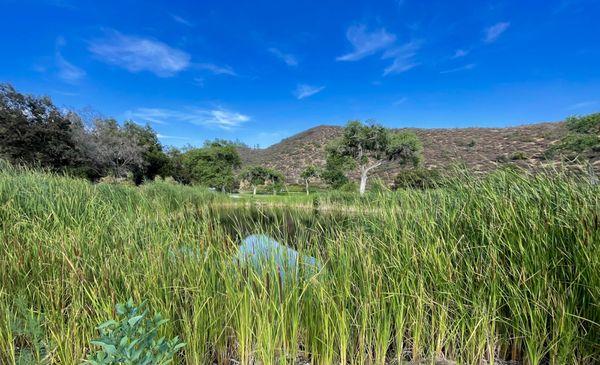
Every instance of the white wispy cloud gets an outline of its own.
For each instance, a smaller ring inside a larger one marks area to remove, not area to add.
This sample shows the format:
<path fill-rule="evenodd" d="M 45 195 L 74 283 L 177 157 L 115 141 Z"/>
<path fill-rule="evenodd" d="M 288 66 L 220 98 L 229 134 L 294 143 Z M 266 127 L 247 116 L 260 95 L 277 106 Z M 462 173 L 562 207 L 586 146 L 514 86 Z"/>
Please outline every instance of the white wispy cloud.
<path fill-rule="evenodd" d="M 323 90 L 326 86 L 313 86 L 305 84 L 299 84 L 293 93 L 298 100 L 300 100 L 308 97 L 318 93 Z"/>
<path fill-rule="evenodd" d="M 190 55 L 183 51 L 172 47 L 162 42 L 153 39 L 121 34 L 116 31 L 110 31 L 105 38 L 93 40 L 89 46 L 89 50 L 101 60 L 106 63 L 115 65 L 126 69 L 131 72 L 149 71 L 161 77 L 169 77 L 189 67 L 190 65 Z"/>
<path fill-rule="evenodd" d="M 57 51 L 55 57 L 58 70 L 57 76 L 66 82 L 71 83 L 76 83 L 82 79 L 87 74 L 84 70 L 74 65 L 66 60 L 59 51 Z"/>
<path fill-rule="evenodd" d="M 401 97 L 401 98 L 393 102 L 393 105 L 396 106 L 400 105 L 405 103 L 408 99 L 407 97 Z"/>
<path fill-rule="evenodd" d="M 495 41 L 510 27 L 510 23 L 508 22 L 500 22 L 498 23 L 493 25 L 485 29 L 484 32 L 485 36 L 484 37 L 484 42 L 487 43 L 491 43 Z"/>
<path fill-rule="evenodd" d="M 172 19 L 176 22 L 186 26 L 189 27 L 193 27 L 195 26 L 194 23 L 193 23 L 186 19 L 182 17 L 175 14 L 169 14 Z"/>
<path fill-rule="evenodd" d="M 276 57 L 283 61 L 285 63 L 289 66 L 297 66 L 298 64 L 297 58 L 293 55 L 288 53 L 285 53 L 280 50 L 276 48 L 269 48 L 268 51 Z"/>
<path fill-rule="evenodd" d="M 198 63 L 200 64 L 195 64 L 196 67 L 200 69 L 209 71 L 216 75 L 222 75 L 237 76 L 237 74 L 231 67 L 227 66 L 220 66 L 215 64 L 209 63 Z"/>
<path fill-rule="evenodd" d="M 573 110 L 585 108 L 594 106 L 599 104 L 599 102 L 594 100 L 590 100 L 588 101 L 584 101 L 571 105 L 566 109 L 569 110 Z"/>
<path fill-rule="evenodd" d="M 356 61 L 376 53 L 391 46 L 396 40 L 396 36 L 387 32 L 385 29 L 379 29 L 372 32 L 368 31 L 365 25 L 356 25 L 348 28 L 346 35 L 347 38 L 354 48 L 352 52 L 343 55 L 336 58 L 339 61 Z"/>
<path fill-rule="evenodd" d="M 219 127 L 223 129 L 232 129 L 239 126 L 244 123 L 250 120 L 250 117 L 246 115 L 237 112 L 233 112 L 221 109 L 212 109 L 214 110 L 200 111 L 206 115 L 206 117 L 200 124 L 209 125 L 213 125 Z"/>
<path fill-rule="evenodd" d="M 146 122 L 160 124 L 168 124 L 174 122 L 184 122 L 198 125 L 216 127 L 226 130 L 232 130 L 251 119 L 249 116 L 222 108 L 207 109 L 197 108 L 185 108 L 182 110 L 178 110 L 159 108 L 139 108 L 125 112 L 125 117 L 140 122 Z"/>
<path fill-rule="evenodd" d="M 369 32 L 365 25 L 356 25 L 349 28 L 346 35 L 347 38 L 353 46 L 354 51 L 336 58 L 339 61 L 356 61 L 368 56 L 382 52 L 381 59 L 393 59 L 392 64 L 384 68 L 383 76 L 405 72 L 419 65 L 419 62 L 415 61 L 415 57 L 423 42 L 419 40 L 414 40 L 401 45 L 396 44 L 396 35 L 388 32 L 384 28 Z"/>
<path fill-rule="evenodd" d="M 190 137 L 186 137 L 169 135 L 164 135 L 159 133 L 158 132 L 157 137 L 163 139 L 181 140 L 191 140 L 191 138 Z"/>
<path fill-rule="evenodd" d="M 74 84 L 81 80 L 86 74 L 86 72 L 65 59 L 60 50 L 66 45 L 66 41 L 64 37 L 60 36 L 56 38 L 55 47 L 55 61 L 57 72 L 57 76 L 64 81 L 68 83 Z M 45 68 L 39 68 L 38 70 L 41 72 L 45 72 Z"/>
<path fill-rule="evenodd" d="M 470 51 L 462 49 L 457 49 L 454 54 L 452 58 L 455 59 L 464 57 L 468 55 Z"/>
<path fill-rule="evenodd" d="M 461 71 L 470 70 L 476 67 L 476 64 L 472 63 L 465 65 L 451 69 L 445 70 L 440 72 L 440 74 L 445 74 L 457 72 Z"/>
<path fill-rule="evenodd" d="M 395 74 L 405 72 L 419 65 L 414 59 L 423 42 L 420 41 L 412 41 L 400 46 L 387 50 L 382 57 L 384 59 L 393 59 L 393 63 L 384 70 L 384 75 Z"/>

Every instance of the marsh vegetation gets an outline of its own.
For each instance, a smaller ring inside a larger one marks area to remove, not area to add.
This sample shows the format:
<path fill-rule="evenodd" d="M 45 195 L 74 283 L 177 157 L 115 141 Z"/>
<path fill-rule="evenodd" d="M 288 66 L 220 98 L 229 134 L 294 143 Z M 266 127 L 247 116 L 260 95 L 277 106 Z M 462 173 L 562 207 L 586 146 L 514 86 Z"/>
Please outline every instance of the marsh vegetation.
<path fill-rule="evenodd" d="M 171 320 L 160 328 L 160 336 L 178 337 L 187 345 L 177 350 L 176 363 L 252 363 L 275 364 L 296 362 L 378 364 L 447 359 L 463 364 L 498 363 L 503 359 L 530 364 L 592 364 L 600 362 L 600 187 L 572 177 L 521 174 L 502 170 L 480 179 L 465 177 L 459 182 L 436 189 L 357 194 L 321 193 L 313 209 L 295 208 L 313 199 L 279 197 L 285 206 L 255 203 L 259 198 L 236 199 L 196 187 L 159 182 L 146 183 L 138 187 L 90 182 L 49 173 L 6 167 L 0 173 L 0 363 L 80 363 L 96 347 L 89 342 L 97 336 L 96 325 L 114 317 L 115 304 L 132 299 Z M 321 269 L 310 275 L 281 279 L 275 266 L 259 272 L 231 264 L 242 237 L 252 233 L 269 235 L 287 246 L 324 263 Z"/>

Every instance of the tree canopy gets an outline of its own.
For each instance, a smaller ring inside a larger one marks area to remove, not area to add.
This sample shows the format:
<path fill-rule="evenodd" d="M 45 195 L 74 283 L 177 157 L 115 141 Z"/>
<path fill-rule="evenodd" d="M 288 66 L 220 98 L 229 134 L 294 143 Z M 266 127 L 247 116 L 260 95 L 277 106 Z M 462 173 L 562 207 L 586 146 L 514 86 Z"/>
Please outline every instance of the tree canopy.
<path fill-rule="evenodd" d="M 12 162 L 29 164 L 61 170 L 72 167 L 78 159 L 76 155 L 75 142 L 72 134 L 71 123 L 68 117 L 59 111 L 48 97 L 36 97 L 18 93 L 12 86 L 5 84 L 0 84 L 0 155 Z"/>
<path fill-rule="evenodd" d="M 240 173 L 240 179 L 243 181 L 248 183 L 253 189 L 253 195 L 256 195 L 257 189 L 260 186 L 270 186 L 274 194 L 280 189 L 282 188 L 285 178 L 281 172 L 262 166 L 249 166 Z"/>
<path fill-rule="evenodd" d="M 337 159 L 340 165 L 349 160 L 357 167 L 360 175 L 360 193 L 364 194 L 369 172 L 387 162 L 395 162 L 403 166 L 409 164 L 416 166 L 421 162 L 422 144 L 416 135 L 410 131 L 395 132 L 376 124 L 364 124 L 359 121 L 349 121 L 344 130 L 343 135 L 332 143 L 327 150 L 333 161 Z"/>
<path fill-rule="evenodd" d="M 0 83 L 0 156 L 14 163 L 21 163 L 43 167 L 93 179 L 108 175 L 122 177 L 130 175 L 139 184 L 144 179 L 151 179 L 165 169 L 170 161 L 164 152 L 156 134 L 149 126 L 142 127 L 131 121 L 127 121 L 121 125 L 116 120 L 97 117 L 87 123 L 76 113 L 71 111 L 61 112 L 48 97 L 37 97 L 19 93 L 10 85 Z"/>
<path fill-rule="evenodd" d="M 310 181 L 311 179 L 319 176 L 319 171 L 317 167 L 313 165 L 308 165 L 302 172 L 300 176 L 304 181 L 305 182 L 306 194 L 309 195 L 309 187 Z"/>
<path fill-rule="evenodd" d="M 239 168 L 241 164 L 241 160 L 236 148 L 236 144 L 225 140 L 215 140 L 206 142 L 202 148 L 190 149 L 183 154 L 183 166 L 189 172 L 188 176 L 192 182 L 214 188 L 218 188 L 222 191 L 229 190 L 233 188 L 235 181 L 235 169 Z"/>

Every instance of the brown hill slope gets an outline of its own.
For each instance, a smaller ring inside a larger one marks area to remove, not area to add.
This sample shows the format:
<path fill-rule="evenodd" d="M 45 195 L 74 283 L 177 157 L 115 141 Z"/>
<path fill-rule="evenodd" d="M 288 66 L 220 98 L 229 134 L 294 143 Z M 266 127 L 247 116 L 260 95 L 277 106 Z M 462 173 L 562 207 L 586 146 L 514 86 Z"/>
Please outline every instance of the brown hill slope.
<path fill-rule="evenodd" d="M 457 164 L 463 164 L 475 172 L 489 172 L 508 160 L 529 167 L 536 167 L 549 162 L 543 160 L 542 155 L 547 148 L 565 135 L 566 131 L 563 123 L 541 123 L 516 127 L 498 128 L 415 129 L 410 129 L 420 137 L 424 146 L 424 156 L 423 165 L 428 168 L 448 168 Z M 298 182 L 301 171 L 310 164 L 321 166 L 325 163 L 325 147 L 327 143 L 341 134 L 342 128 L 337 126 L 317 126 L 283 140 L 265 149 L 240 148 L 240 152 L 244 165 L 258 164 L 268 166 L 282 171 L 289 182 Z M 397 165 L 390 163 L 379 168 L 376 174 L 389 182 L 400 169 Z"/>

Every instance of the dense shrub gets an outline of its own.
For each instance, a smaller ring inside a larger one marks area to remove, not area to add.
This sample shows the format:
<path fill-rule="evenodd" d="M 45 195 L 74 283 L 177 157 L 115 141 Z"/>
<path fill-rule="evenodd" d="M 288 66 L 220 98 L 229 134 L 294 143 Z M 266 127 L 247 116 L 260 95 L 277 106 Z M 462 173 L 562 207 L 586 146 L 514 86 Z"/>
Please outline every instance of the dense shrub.
<path fill-rule="evenodd" d="M 515 151 L 517 152 L 513 152 L 510 156 L 510 159 L 514 161 L 521 160 L 527 160 L 528 158 L 526 154 L 524 152 L 520 151 Z"/>
<path fill-rule="evenodd" d="M 569 133 L 559 142 L 548 149 L 545 153 L 545 158 L 552 158 L 559 156 L 568 160 L 592 159 L 600 153 L 600 113 L 596 113 L 585 116 L 577 117 L 571 117 L 567 119 L 566 124 Z"/>
<path fill-rule="evenodd" d="M 588 134 L 600 134 L 600 113 L 595 113 L 584 116 L 575 116 L 567 118 L 566 123 L 567 129 L 573 133 Z"/>
<path fill-rule="evenodd" d="M 92 344 L 101 348 L 89 355 L 86 363 L 95 365 L 124 364 L 153 364 L 162 365 L 172 363 L 174 356 L 178 350 L 185 346 L 185 343 L 180 342 L 178 337 L 168 340 L 158 335 L 158 329 L 168 321 L 159 314 L 149 317 L 149 313 L 143 304 L 136 307 L 131 299 L 127 303 L 117 304 L 116 311 L 119 319 L 106 321 L 97 327 L 101 337 L 92 341 Z"/>

